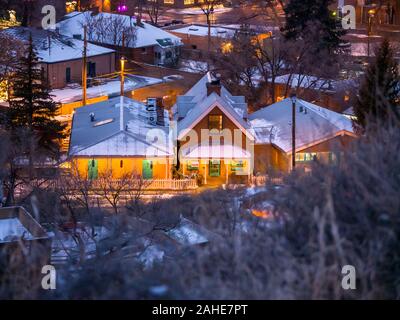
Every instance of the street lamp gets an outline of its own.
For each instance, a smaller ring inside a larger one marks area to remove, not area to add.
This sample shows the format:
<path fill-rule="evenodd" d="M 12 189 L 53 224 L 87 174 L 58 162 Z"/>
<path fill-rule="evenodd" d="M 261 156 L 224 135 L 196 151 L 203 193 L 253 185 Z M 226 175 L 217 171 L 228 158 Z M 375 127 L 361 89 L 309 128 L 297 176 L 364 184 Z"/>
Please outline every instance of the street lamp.
<path fill-rule="evenodd" d="M 374 17 L 375 13 L 375 9 L 372 9 L 368 10 L 368 18 L 367 39 L 367 44 L 368 60 L 370 56 L 370 39 L 372 23 L 372 18 Z"/>
<path fill-rule="evenodd" d="M 296 145 L 295 143 L 296 133 L 296 95 L 294 92 L 290 95 L 290 97 L 292 104 L 292 170 L 296 169 L 295 168 L 296 162 L 296 150 L 295 152 Z"/>
<path fill-rule="evenodd" d="M 122 56 L 120 59 L 120 75 L 121 81 L 120 86 L 121 84 L 120 90 L 120 92 L 121 98 L 124 94 L 124 90 L 125 72 L 125 66 L 126 58 Z"/>

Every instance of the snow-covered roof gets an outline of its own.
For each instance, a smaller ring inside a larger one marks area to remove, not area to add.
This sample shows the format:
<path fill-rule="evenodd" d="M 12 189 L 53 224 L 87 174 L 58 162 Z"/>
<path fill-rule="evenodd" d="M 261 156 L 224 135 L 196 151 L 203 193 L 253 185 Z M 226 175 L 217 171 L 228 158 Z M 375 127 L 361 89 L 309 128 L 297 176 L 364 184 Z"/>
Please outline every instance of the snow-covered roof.
<path fill-rule="evenodd" d="M 82 88 L 79 84 L 74 84 L 74 87 L 68 87 L 61 89 L 57 89 L 50 91 L 54 101 L 62 103 L 69 103 L 83 100 L 82 99 Z M 87 97 L 91 98 L 103 96 L 117 96 L 120 92 L 120 80 L 107 80 L 107 82 L 103 84 L 87 88 Z M 132 90 L 161 83 L 164 81 L 156 78 L 127 74 L 125 78 L 125 91 L 132 91 Z"/>
<path fill-rule="evenodd" d="M 169 129 L 169 121 L 168 112 L 164 109 L 164 126 L 156 125 L 149 122 L 149 115 L 145 105 L 132 99 L 125 97 L 116 97 L 109 100 L 76 109 L 74 114 L 71 132 L 71 139 L 69 153 L 70 156 L 136 156 L 159 157 L 167 157 L 172 155 L 171 146 L 168 139 Z M 123 104 L 123 113 L 121 113 L 121 99 Z M 94 121 L 91 121 L 91 114 L 94 114 Z"/>
<path fill-rule="evenodd" d="M 310 75 L 300 74 L 285 74 L 287 75 L 282 75 L 275 78 L 275 84 L 289 84 L 293 88 L 298 88 L 296 87 L 302 88 L 319 90 L 328 91 L 334 91 L 337 83 L 337 81 L 332 80 L 328 79 L 324 79 Z"/>
<path fill-rule="evenodd" d="M 299 151 L 342 134 L 354 135 L 352 121 L 343 115 L 297 98 L 296 105 L 296 151 Z M 250 122 L 256 137 L 256 144 L 272 143 L 285 152 L 290 154 L 292 146 L 291 143 L 292 128 L 291 124 L 292 114 L 292 100 L 288 98 L 259 110 L 249 115 Z"/>
<path fill-rule="evenodd" d="M 142 21 L 140 26 L 136 26 L 136 17 L 102 12 L 92 16 L 92 12 L 88 11 L 89 12 L 73 12 L 67 15 L 57 24 L 57 28 L 61 34 L 73 37 L 78 35 L 83 38 L 83 27 L 91 17 L 94 19 L 114 18 L 123 19 L 123 27 L 136 29 L 136 41 L 126 44 L 126 46 L 133 48 L 147 47 L 156 45 L 160 47 L 181 45 L 181 40 L 180 38 L 150 24 L 143 22 Z M 109 37 L 102 37 L 103 44 L 114 45 L 114 41 L 112 33 L 109 33 Z M 88 32 L 88 41 L 94 41 L 94 39 L 90 39 L 90 32 Z"/>
<path fill-rule="evenodd" d="M 208 27 L 204 25 L 191 25 L 187 26 L 171 30 L 171 31 L 185 35 L 192 35 L 206 37 L 208 36 Z M 211 26 L 210 31 L 212 37 L 227 38 L 231 38 L 236 34 L 237 30 L 233 28 L 215 27 L 212 27 Z"/>
<path fill-rule="evenodd" d="M 53 31 L 35 28 L 21 27 L 14 27 L 1 31 L 19 40 L 27 42 L 31 34 L 32 36 L 33 43 L 40 61 L 46 63 L 54 63 L 78 59 L 82 59 L 83 53 L 83 41 L 71 38 L 64 35 L 61 35 Z M 88 44 L 87 49 L 87 56 L 92 57 L 106 54 L 110 54 L 114 52 L 114 50 L 92 44 Z"/>
<path fill-rule="evenodd" d="M 201 145 L 191 146 L 182 149 L 182 157 L 189 159 L 200 159 L 198 158 L 207 159 L 250 159 L 252 156 L 250 152 L 239 147 L 234 145 L 220 144 L 222 145 Z"/>
<path fill-rule="evenodd" d="M 207 96 L 207 84 L 212 82 L 213 78 L 212 74 L 208 72 L 184 95 L 178 96 L 177 101 L 173 108 L 174 117 L 180 119 L 178 123 L 178 139 L 183 137 L 191 129 L 214 108 L 217 107 L 229 117 L 231 121 L 235 123 L 250 139 L 254 139 L 252 135 L 249 131 L 250 125 L 243 119 L 247 117 L 247 104 L 243 96 L 234 96 L 221 84 L 221 96 L 214 92 Z"/>
<path fill-rule="evenodd" d="M 26 240 L 46 239 L 49 238 L 47 233 L 37 221 L 22 207 L 7 207 L 3 208 L 0 208 L 0 244 L 10 242 L 17 241 L 22 238 Z"/>

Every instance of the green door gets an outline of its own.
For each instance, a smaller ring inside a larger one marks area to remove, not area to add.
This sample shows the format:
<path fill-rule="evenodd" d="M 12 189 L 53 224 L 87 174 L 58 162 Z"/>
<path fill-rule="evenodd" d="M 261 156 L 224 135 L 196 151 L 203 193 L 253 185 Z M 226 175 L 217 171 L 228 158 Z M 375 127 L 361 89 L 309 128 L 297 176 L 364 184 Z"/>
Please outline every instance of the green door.
<path fill-rule="evenodd" d="M 209 175 L 212 177 L 219 177 L 220 175 L 220 160 L 211 160 L 209 164 Z"/>
<path fill-rule="evenodd" d="M 152 179 L 153 177 L 153 164 L 151 160 L 143 160 L 142 165 L 142 174 L 144 179 Z"/>
<path fill-rule="evenodd" d="M 88 161 L 88 177 L 90 180 L 99 178 L 98 177 L 98 160 L 92 159 Z"/>

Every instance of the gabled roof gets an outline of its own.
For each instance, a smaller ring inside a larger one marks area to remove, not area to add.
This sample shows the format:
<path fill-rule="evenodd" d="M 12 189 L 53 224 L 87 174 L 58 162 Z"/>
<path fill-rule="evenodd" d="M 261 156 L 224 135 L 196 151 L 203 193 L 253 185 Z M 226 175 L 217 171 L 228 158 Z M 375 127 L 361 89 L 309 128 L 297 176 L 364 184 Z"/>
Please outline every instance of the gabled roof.
<path fill-rule="evenodd" d="M 38 55 L 39 61 L 47 63 L 54 63 L 78 59 L 82 59 L 83 53 L 83 41 L 65 36 L 57 33 L 53 31 L 35 28 L 21 27 L 14 27 L 1 31 L 15 38 L 26 43 L 29 41 L 30 34 L 32 37 L 33 43 Z M 91 44 L 88 44 L 87 51 L 87 56 L 90 57 L 114 53 L 114 50 Z"/>
<path fill-rule="evenodd" d="M 255 139 L 249 130 L 251 128 L 245 119 L 247 116 L 247 104 L 243 96 L 234 96 L 221 84 L 221 96 L 214 92 L 207 96 L 207 83 L 209 83 L 213 80 L 213 76 L 209 72 L 204 76 L 184 95 L 178 97 L 177 102 L 173 108 L 174 119 L 178 120 L 178 139 L 182 138 L 191 129 L 199 122 L 213 109 L 217 107 L 239 128 L 251 139 Z"/>
<path fill-rule="evenodd" d="M 93 15 L 94 19 L 100 19 L 117 17 L 123 19 L 124 27 L 129 28 L 136 28 L 136 42 L 126 44 L 128 47 L 135 48 L 145 47 L 158 45 L 162 47 L 176 45 L 181 45 L 181 40 L 180 38 L 150 24 L 143 22 L 138 27 L 136 24 L 136 17 L 111 13 L 102 12 L 95 15 Z M 88 17 L 93 14 L 90 11 L 86 12 L 73 12 L 64 16 L 63 20 L 58 23 L 57 26 L 60 33 L 72 37 L 78 35 L 83 38 L 83 25 L 87 23 Z M 101 43 L 111 45 L 115 44 L 110 33 L 109 37 L 103 35 Z M 91 41 L 90 34 L 88 40 Z"/>
<path fill-rule="evenodd" d="M 336 136 L 345 134 L 355 136 L 351 120 L 343 115 L 297 98 L 296 105 L 296 151 L 300 151 L 304 149 L 320 143 Z M 256 143 L 261 144 L 272 143 L 287 153 L 291 153 L 292 115 L 292 100 L 288 98 L 259 110 L 249 115 L 250 122 L 256 137 Z"/>
<path fill-rule="evenodd" d="M 172 155 L 168 139 L 169 127 L 168 113 L 164 109 L 164 118 L 165 126 L 153 125 L 148 122 L 148 115 L 144 104 L 123 96 L 123 115 L 120 108 L 121 97 L 116 97 L 109 100 L 79 108 L 75 110 L 71 131 L 71 139 L 70 143 L 69 156 L 143 156 L 162 157 Z M 94 113 L 94 119 L 93 123 L 90 119 L 90 113 Z M 158 139 L 154 140 L 156 135 Z"/>

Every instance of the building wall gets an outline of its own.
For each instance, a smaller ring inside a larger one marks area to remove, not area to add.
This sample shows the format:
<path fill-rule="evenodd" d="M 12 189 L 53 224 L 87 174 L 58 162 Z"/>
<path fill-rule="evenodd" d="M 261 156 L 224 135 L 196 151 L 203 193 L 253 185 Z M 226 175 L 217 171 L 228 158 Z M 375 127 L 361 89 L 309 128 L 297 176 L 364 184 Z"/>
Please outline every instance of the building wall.
<path fill-rule="evenodd" d="M 297 97 L 302 99 L 306 101 L 312 101 L 325 107 L 326 108 L 336 112 L 342 112 L 347 109 L 350 105 L 349 94 L 344 91 L 334 93 L 326 92 L 304 88 L 299 88 L 296 93 Z M 275 84 L 275 96 L 278 101 L 288 97 L 290 94 L 290 88 L 286 91 L 286 84 Z M 265 91 L 264 94 L 268 94 Z"/>
<path fill-rule="evenodd" d="M 79 157 L 72 160 L 72 169 L 75 170 L 77 169 L 81 177 L 88 177 L 88 164 L 90 160 L 94 159 L 98 160 L 98 171 L 99 177 L 111 173 L 114 179 L 118 179 L 127 174 L 133 174 L 142 175 L 142 160 L 153 160 L 153 179 L 166 179 L 169 177 L 171 170 L 171 166 L 167 160 L 162 158 L 142 158 L 120 157 Z M 123 165 L 121 169 L 121 161 L 123 161 Z"/>
<path fill-rule="evenodd" d="M 82 83 L 82 59 L 77 60 L 73 60 L 51 64 L 44 64 L 43 67 L 49 81 L 50 86 L 54 89 L 64 88 L 67 84 L 66 79 L 66 70 L 68 67 L 71 68 L 71 82 L 76 83 Z M 88 58 L 88 62 L 96 63 L 96 76 L 107 74 L 115 72 L 115 54 L 113 53 L 104 55 L 98 56 Z"/>
<path fill-rule="evenodd" d="M 181 34 L 183 33 L 174 32 L 174 30 L 168 30 L 168 32 L 176 36 L 181 38 L 184 45 L 183 48 L 187 50 L 197 50 L 204 51 L 202 52 L 208 51 L 208 37 L 206 36 L 190 35 Z M 226 40 L 216 37 L 211 37 L 210 46 L 212 51 L 220 48 L 221 46 Z"/>
<path fill-rule="evenodd" d="M 202 129 L 209 129 L 208 116 L 211 115 L 222 115 L 222 125 L 223 129 L 227 129 L 231 132 L 232 138 L 232 142 L 220 140 L 220 144 L 223 145 L 224 143 L 235 144 L 239 147 L 245 149 L 250 146 L 249 152 L 252 152 L 253 142 L 242 132 L 240 132 L 240 140 L 235 142 L 234 135 L 234 130 L 240 130 L 220 109 L 216 106 L 192 129 L 196 132 L 198 139 L 198 144 L 202 143 L 202 141 L 207 141 L 211 144 L 212 139 L 216 136 L 210 135 L 202 137 L 201 133 Z M 201 163 L 203 163 L 198 173 L 204 176 L 207 173 L 207 184 L 213 185 L 214 184 L 221 184 L 226 183 L 226 164 L 230 165 L 230 160 L 225 161 L 221 160 L 220 171 L 220 177 L 210 177 L 209 175 L 208 158 Z M 233 183 L 234 181 L 241 182 L 249 177 L 245 175 L 238 176 L 232 171 L 230 166 L 228 166 L 229 183 Z M 190 143 L 193 147 L 193 142 L 188 139 L 180 141 L 180 149 L 184 148 Z M 244 170 L 247 172 L 248 165 L 250 165 L 250 160 L 245 159 L 246 167 Z M 182 168 L 187 175 L 187 172 L 184 163 Z M 251 170 L 249 174 L 253 174 Z"/>

